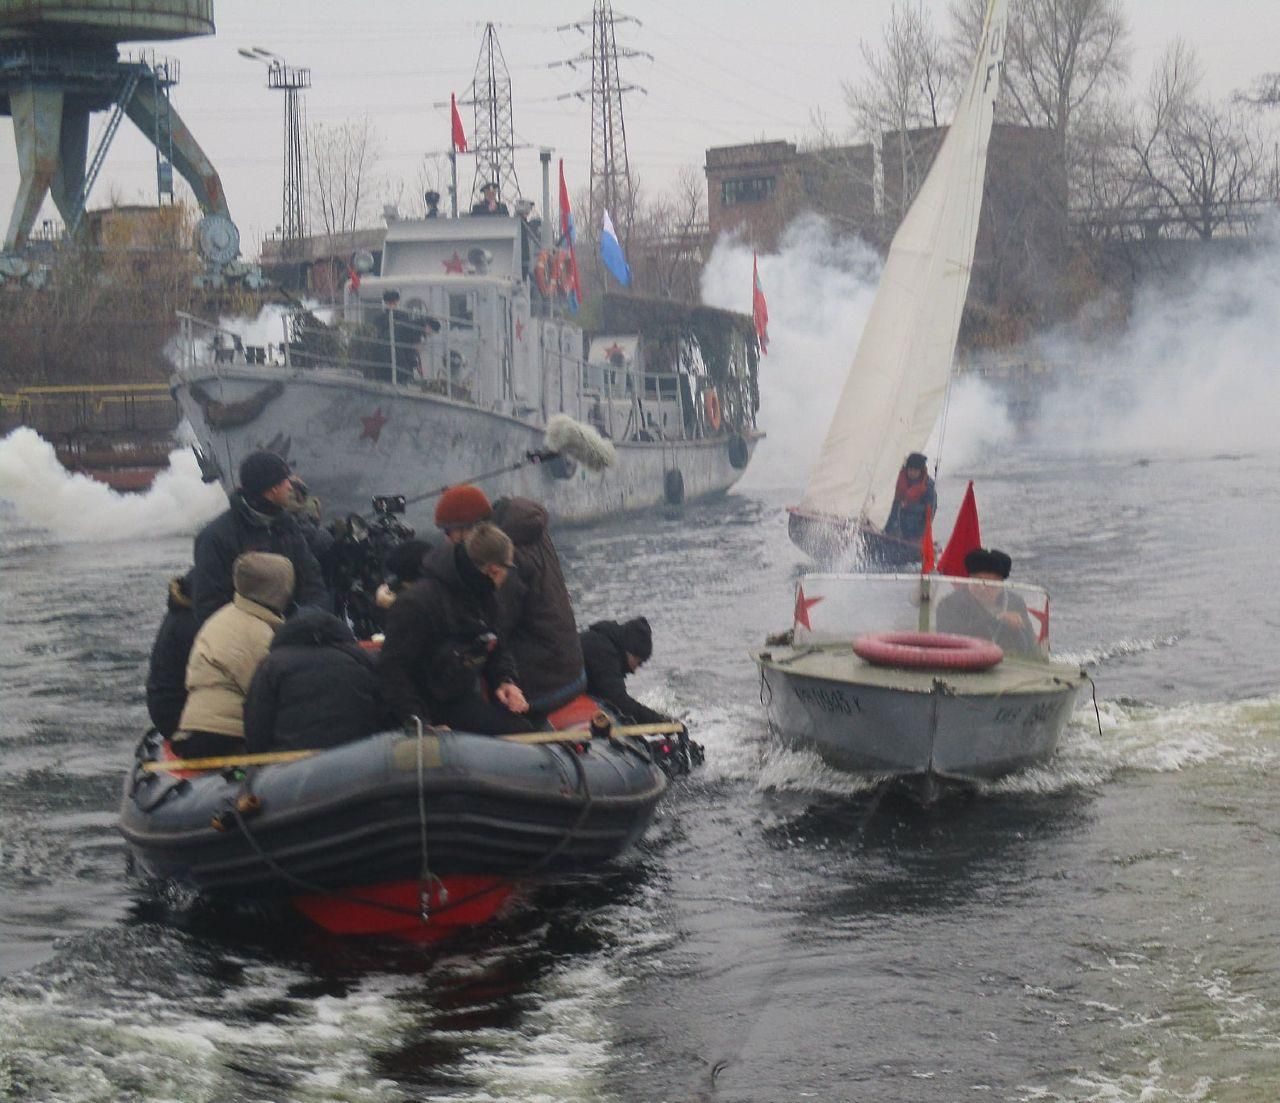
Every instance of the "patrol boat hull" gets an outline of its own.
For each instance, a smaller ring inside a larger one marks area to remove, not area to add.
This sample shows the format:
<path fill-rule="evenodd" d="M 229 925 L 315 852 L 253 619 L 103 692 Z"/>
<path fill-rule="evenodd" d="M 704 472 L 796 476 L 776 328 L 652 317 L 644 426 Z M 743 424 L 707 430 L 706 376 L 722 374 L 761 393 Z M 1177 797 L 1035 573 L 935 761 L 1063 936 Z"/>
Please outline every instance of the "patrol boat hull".
<path fill-rule="evenodd" d="M 757 432 L 663 442 L 614 440 L 615 463 L 598 473 L 571 461 L 528 462 L 527 454 L 546 447 L 543 425 L 427 392 L 364 379 L 357 373 L 336 369 L 288 370 L 282 367 L 223 365 L 180 371 L 172 378 L 173 392 L 192 427 L 205 461 L 228 492 L 233 489 L 240 461 L 252 451 L 265 448 L 278 452 L 301 474 L 330 517 L 367 512 L 373 495 L 404 494 L 411 498 L 423 492 L 497 472 L 481 481 L 490 499 L 517 495 L 541 501 L 557 521 L 583 525 L 631 512 L 725 493 L 741 476 L 759 439 Z M 434 498 L 409 504 L 408 521 L 421 531 L 431 530 Z"/>

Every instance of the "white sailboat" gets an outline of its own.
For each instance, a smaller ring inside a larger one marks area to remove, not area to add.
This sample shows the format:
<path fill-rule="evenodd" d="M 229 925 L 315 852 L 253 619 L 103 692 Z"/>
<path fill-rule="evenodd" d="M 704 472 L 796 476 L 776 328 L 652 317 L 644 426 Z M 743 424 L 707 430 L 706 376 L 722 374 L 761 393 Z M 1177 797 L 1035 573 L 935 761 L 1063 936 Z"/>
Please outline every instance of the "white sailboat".
<path fill-rule="evenodd" d="M 943 409 L 963 309 L 968 290 L 983 196 L 988 148 L 1003 62 L 1008 0 L 989 0 L 974 66 L 952 122 L 928 174 L 891 243 L 880 283 L 832 422 L 799 505 L 790 509 L 789 530 L 793 543 L 821 562 L 841 558 L 861 545 L 869 559 L 890 566 L 919 560 L 919 545 L 884 534 L 899 469 L 908 453 L 923 451 Z"/>
<path fill-rule="evenodd" d="M 1036 586 L 931 574 L 809 574 L 797 586 L 793 626 L 755 654 L 771 726 L 783 743 L 814 751 L 836 768 L 871 778 L 904 781 L 926 802 L 956 784 L 970 786 L 1044 761 L 1052 755 L 1086 677 L 1081 669 L 1049 659 L 1049 594 Z M 869 558 L 894 565 L 920 558 L 920 546 L 884 534 L 899 467 L 907 453 L 923 450 L 943 406 L 972 261 L 1006 24 L 1007 0 L 989 0 L 976 63 L 954 120 L 929 174 L 892 244 L 875 301 L 832 424 L 801 504 L 790 513 L 791 539 L 815 558 L 835 558 L 860 543 Z M 1019 630 L 1011 643 L 993 610 L 1011 611 Z M 964 625 L 965 636 L 938 632 L 939 623 Z M 960 618 L 957 611 L 988 610 Z"/>

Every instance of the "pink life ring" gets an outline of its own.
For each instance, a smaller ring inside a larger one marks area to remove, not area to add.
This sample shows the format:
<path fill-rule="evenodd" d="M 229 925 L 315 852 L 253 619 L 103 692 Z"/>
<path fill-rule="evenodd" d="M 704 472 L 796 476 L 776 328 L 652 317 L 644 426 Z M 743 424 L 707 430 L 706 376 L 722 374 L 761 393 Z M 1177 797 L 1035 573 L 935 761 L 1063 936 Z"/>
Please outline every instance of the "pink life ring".
<path fill-rule="evenodd" d="M 853 652 L 871 664 L 915 669 L 934 669 L 975 672 L 990 669 L 1003 659 L 1003 650 L 993 642 L 965 635 L 906 631 L 861 635 L 854 641 Z"/>

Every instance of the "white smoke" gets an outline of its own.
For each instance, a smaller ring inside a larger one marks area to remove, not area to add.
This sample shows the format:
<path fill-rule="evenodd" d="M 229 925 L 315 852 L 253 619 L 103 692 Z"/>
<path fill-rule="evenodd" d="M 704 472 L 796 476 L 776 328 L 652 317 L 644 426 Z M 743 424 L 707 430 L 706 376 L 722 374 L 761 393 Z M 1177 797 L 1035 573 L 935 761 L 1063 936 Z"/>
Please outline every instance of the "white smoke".
<path fill-rule="evenodd" d="M 203 484 L 195 458 L 189 449 L 176 449 L 169 457 L 169 468 L 159 473 L 149 490 L 140 494 L 121 494 L 86 476 L 69 472 L 59 464 L 53 447 L 30 428 L 19 427 L 0 440 L 0 500 L 11 504 L 20 520 L 69 542 L 126 540 L 192 533 L 227 506 L 227 499 L 219 484 Z"/>
<path fill-rule="evenodd" d="M 1280 238 L 1274 225 L 1247 250 L 1202 264 L 1179 280 L 1152 282 L 1137 297 L 1127 331 L 1105 343 L 1056 339 L 1045 344 L 1048 357 L 1069 380 L 1042 402 L 1038 433 L 1046 448 L 1101 452 L 1142 452 L 1211 454 L 1222 451 L 1262 451 L 1276 448 L 1275 413 L 1280 407 L 1280 356 L 1275 349 L 1275 320 L 1280 311 Z"/>
<path fill-rule="evenodd" d="M 859 240 L 837 237 L 822 218 L 806 214 L 786 229 L 777 253 L 758 256 L 760 277 L 769 308 L 769 348 L 760 365 L 761 406 L 758 423 L 768 436 L 756 452 L 743 480 L 744 487 L 797 489 L 803 485 L 828 430 L 831 415 L 845 383 L 878 283 L 883 261 L 870 246 Z M 943 443 L 946 468 L 966 463 L 1010 438 L 1013 431 L 1004 403 L 992 388 L 977 379 L 964 379 L 952 389 Z M 702 298 L 707 304 L 744 313 L 751 310 L 752 250 L 734 237 L 719 238 L 702 276 Z M 938 455 L 936 433 L 929 452 L 931 459 Z"/>

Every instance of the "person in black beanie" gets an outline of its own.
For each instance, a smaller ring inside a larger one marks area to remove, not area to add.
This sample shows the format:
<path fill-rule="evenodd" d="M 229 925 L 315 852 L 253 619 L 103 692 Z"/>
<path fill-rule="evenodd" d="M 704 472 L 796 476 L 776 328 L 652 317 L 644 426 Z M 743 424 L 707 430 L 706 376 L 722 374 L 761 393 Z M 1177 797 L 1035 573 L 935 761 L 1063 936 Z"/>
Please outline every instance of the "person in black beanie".
<path fill-rule="evenodd" d="M 233 597 L 232 564 L 243 551 L 259 551 L 283 555 L 292 561 L 296 578 L 295 601 L 300 605 L 329 609 L 329 598 L 318 561 L 288 507 L 295 492 L 288 464 L 277 454 L 267 451 L 256 451 L 247 455 L 240 465 L 238 488 L 229 496 L 230 508 L 203 528 L 194 542 L 194 567 L 191 575 L 193 608 L 197 627 Z"/>
<path fill-rule="evenodd" d="M 635 723 L 667 723 L 670 717 L 641 703 L 629 695 L 624 680 L 650 658 L 652 653 L 652 635 L 649 623 L 643 616 L 624 622 L 600 621 L 591 625 L 580 637 L 587 678 L 587 692 L 619 713 L 624 720 Z"/>

